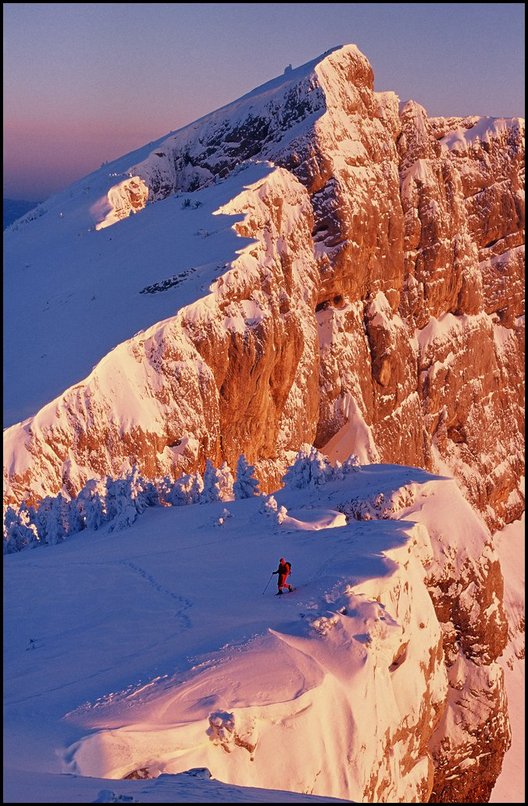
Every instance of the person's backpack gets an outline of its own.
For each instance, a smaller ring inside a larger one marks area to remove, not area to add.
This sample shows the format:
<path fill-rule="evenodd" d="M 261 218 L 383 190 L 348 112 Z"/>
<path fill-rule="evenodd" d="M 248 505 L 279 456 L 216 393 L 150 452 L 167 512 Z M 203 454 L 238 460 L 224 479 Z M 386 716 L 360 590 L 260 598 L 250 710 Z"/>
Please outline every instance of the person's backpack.
<path fill-rule="evenodd" d="M 292 569 L 291 563 L 287 561 L 285 564 L 287 568 L 288 572 L 289 575 L 290 573 L 291 575 Z"/>

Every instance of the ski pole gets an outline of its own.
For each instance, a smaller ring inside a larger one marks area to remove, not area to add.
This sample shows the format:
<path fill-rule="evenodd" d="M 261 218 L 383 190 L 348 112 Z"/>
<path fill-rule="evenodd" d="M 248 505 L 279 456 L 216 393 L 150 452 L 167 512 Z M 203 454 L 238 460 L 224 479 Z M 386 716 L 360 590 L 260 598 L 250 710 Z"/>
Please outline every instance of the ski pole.
<path fill-rule="evenodd" d="M 262 591 L 262 595 L 264 594 L 272 578 L 273 574 L 273 571 L 265 587 L 263 593 Z"/>

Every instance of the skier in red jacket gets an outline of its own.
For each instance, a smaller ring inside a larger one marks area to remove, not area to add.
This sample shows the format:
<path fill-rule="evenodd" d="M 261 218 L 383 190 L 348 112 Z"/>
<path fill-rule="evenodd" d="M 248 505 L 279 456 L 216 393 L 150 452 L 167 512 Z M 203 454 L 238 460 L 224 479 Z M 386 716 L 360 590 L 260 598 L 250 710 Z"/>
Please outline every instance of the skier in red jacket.
<path fill-rule="evenodd" d="M 282 595 L 283 593 L 282 588 L 288 588 L 289 592 L 293 590 L 293 586 L 287 583 L 287 579 L 291 572 L 291 564 L 282 557 L 281 557 L 279 561 L 279 565 L 277 570 L 272 573 L 274 574 L 278 574 L 278 593 L 275 595 Z"/>

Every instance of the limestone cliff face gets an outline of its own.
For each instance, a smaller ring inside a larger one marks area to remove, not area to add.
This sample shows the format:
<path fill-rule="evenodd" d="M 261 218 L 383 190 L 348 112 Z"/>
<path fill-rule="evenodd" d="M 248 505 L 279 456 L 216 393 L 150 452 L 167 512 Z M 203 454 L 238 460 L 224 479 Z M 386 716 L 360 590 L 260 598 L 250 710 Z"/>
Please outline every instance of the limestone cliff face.
<path fill-rule="evenodd" d="M 503 579 L 490 534 L 468 506 L 459 512 L 457 520 L 448 531 L 426 515 L 425 519 L 434 537 L 432 541 L 434 558 L 426 570 L 426 581 L 443 634 L 443 646 L 449 686 L 446 705 L 430 745 L 435 771 L 430 802 L 487 802 L 501 769 L 503 754 L 509 748 L 511 740 L 507 703 L 502 670 L 497 661 L 507 643 L 508 627 L 503 605 Z"/>
<path fill-rule="evenodd" d="M 213 284 L 209 295 L 182 309 L 177 316 L 149 329 L 113 350 L 83 383 L 68 390 L 35 417 L 6 431 L 6 448 L 23 441 L 27 452 L 14 460 L 15 472 L 7 488 L 12 499 L 37 498 L 62 484 L 70 494 L 76 494 L 87 478 L 109 473 L 118 477 L 129 463 L 137 463 L 150 478 L 168 473 L 177 476 L 195 467 L 203 467 L 207 457 L 218 463 L 226 459 L 233 468 L 241 452 L 253 460 L 278 456 L 276 452 L 295 451 L 301 442 L 314 439 L 318 407 L 318 358 L 316 324 L 314 316 L 317 288 L 317 269 L 310 245 L 312 218 L 308 196 L 302 185 L 288 172 L 277 168 L 268 177 L 244 191 L 228 205 L 230 213 L 245 212 L 244 222 L 237 226 L 240 235 L 258 234 L 258 242 L 243 249 L 241 254 Z M 280 477 L 275 468 L 275 486 Z"/>
<path fill-rule="evenodd" d="M 403 108 L 404 133 L 400 139 L 402 188 L 402 199 L 406 222 L 406 292 L 400 311 L 419 329 L 419 392 L 422 402 L 426 440 L 426 461 L 434 465 L 443 460 L 462 483 L 470 500 L 485 516 L 492 527 L 519 516 L 524 506 L 515 480 L 522 471 L 523 417 L 519 404 L 522 385 L 524 314 L 522 295 L 523 229 L 522 184 L 523 126 L 521 121 L 506 122 L 478 118 L 429 122 L 421 108 L 409 103 Z M 422 135 L 413 139 L 404 129 L 410 127 Z"/>

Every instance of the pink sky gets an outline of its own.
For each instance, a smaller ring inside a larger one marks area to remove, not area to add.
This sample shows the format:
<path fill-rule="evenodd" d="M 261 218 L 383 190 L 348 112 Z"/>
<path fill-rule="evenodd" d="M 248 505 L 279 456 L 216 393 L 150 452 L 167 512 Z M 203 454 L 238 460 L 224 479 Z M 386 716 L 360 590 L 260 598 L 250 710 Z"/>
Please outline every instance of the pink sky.
<path fill-rule="evenodd" d="M 511 116 L 524 115 L 524 4 L 423 3 L 312 3 L 248 4 L 224 3 L 4 3 L 4 196 L 39 201 L 109 161 L 158 138 L 231 101 L 281 73 L 290 62 L 295 68 L 339 44 L 355 43 L 370 60 L 375 72 L 377 90 L 393 90 L 404 100 L 411 98 L 423 104 L 431 115 L 463 115 Z"/>

